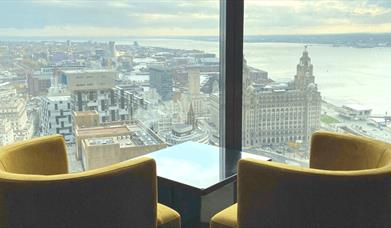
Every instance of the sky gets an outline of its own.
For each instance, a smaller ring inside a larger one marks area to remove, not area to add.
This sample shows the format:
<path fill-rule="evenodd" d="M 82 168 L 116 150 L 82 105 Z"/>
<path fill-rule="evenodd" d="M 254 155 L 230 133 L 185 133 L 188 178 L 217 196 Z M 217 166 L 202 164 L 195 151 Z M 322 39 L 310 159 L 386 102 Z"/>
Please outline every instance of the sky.
<path fill-rule="evenodd" d="M 219 0 L 88 0 L 0 0 L 0 37 L 12 37 L 16 36 L 27 37 L 108 37 L 155 36 L 213 36 L 219 34 Z M 289 1 L 277 0 L 245 0 L 245 35 L 298 34 L 356 33 L 360 32 L 371 33 L 380 33 L 391 32 L 391 0 L 346 0 L 342 1 L 316 0 Z"/>

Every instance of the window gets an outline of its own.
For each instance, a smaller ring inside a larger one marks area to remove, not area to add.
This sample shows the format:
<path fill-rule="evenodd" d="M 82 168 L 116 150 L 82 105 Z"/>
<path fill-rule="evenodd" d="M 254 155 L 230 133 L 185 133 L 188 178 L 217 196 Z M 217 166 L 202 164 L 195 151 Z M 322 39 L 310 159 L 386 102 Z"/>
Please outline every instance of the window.
<path fill-rule="evenodd" d="M 311 136 L 313 132 L 321 129 L 367 136 L 390 142 L 391 136 L 387 123 L 391 107 L 388 100 L 389 94 L 387 90 L 391 82 L 388 76 L 390 69 L 391 50 L 389 21 L 385 16 L 391 8 L 382 2 L 372 1 L 256 1 L 245 0 L 243 83 L 243 149 L 256 154 L 266 154 L 278 162 L 307 166 Z M 277 131 L 263 126 L 265 120 L 265 109 L 271 109 L 275 116 L 271 117 L 272 124 L 276 124 Z M 259 113 L 260 117 L 254 121 L 250 121 L 252 112 Z M 247 133 L 253 129 L 259 133 L 253 136 Z M 252 99 L 262 101 L 257 104 L 251 103 Z M 287 116 L 281 117 L 282 112 Z M 253 128 L 258 124 L 262 126 Z"/>
<path fill-rule="evenodd" d="M 219 59 L 219 0 L 193 2 L 189 1 L 71 1 L 61 1 L 5 2 L 0 4 L 0 19 L 5 22 L 0 31 L 0 59 L 0 82 L 10 82 L 9 88 L 10 94 L 16 88 L 22 88 L 24 79 L 27 83 L 27 95 L 23 94 L 22 89 L 18 89 L 9 102 L 14 104 L 17 99 L 23 109 L 18 115 L 24 117 L 17 120 L 23 125 L 42 126 L 38 129 L 28 126 L 22 127 L 33 131 L 25 133 L 27 137 L 60 133 L 64 135 L 70 155 L 77 158 L 69 160 L 77 162 L 87 161 L 82 168 L 91 169 L 86 164 L 92 164 L 96 158 L 81 158 L 82 150 L 90 148 L 79 145 L 83 139 L 87 143 L 89 139 L 98 138 L 104 142 L 104 138 L 99 131 L 110 131 L 105 137 L 116 137 L 120 132 L 124 132 L 121 138 L 115 140 L 121 150 L 127 150 L 131 147 L 144 147 L 143 152 L 131 153 L 138 156 L 166 147 L 190 141 L 220 146 L 220 92 Z M 89 128 L 94 134 L 87 139 L 76 138 L 76 133 L 81 133 L 83 128 Z M 121 153 L 107 153 L 108 157 Z M 70 132 L 63 130 L 70 127 L 74 128 Z M 27 67 L 22 71 L 19 66 Z M 25 71 L 29 72 L 26 80 Z M 67 137 L 73 132 L 73 137 Z"/>
<path fill-rule="evenodd" d="M 146 146 L 148 152 L 189 141 L 226 147 L 229 151 L 225 154 L 228 170 L 234 172 L 239 149 L 271 157 L 276 161 L 307 166 L 310 137 L 314 131 L 321 129 L 364 135 L 389 141 L 390 106 L 387 89 L 391 82 L 387 75 L 390 70 L 390 28 L 386 16 L 390 9 L 380 1 L 266 1 L 245 0 L 243 13 L 241 9 L 241 1 L 227 1 L 211 0 L 194 2 L 188 1 L 60 1 L 5 2 L 0 4 L 0 17 L 4 23 L 0 30 L 0 79 L 5 91 L 0 96 L 8 105 L 0 111 L 2 119 L 17 119 L 20 130 L 8 134 L 26 134 L 26 137 L 51 134 L 62 131 L 54 127 L 61 121 L 61 128 L 70 128 L 73 136 L 65 138 L 74 162 L 88 161 L 81 157 L 83 148 L 74 136 L 82 128 L 94 129 L 99 139 L 98 129 L 112 129 L 112 137 L 126 128 L 126 137 L 119 138 L 118 144 L 124 148 L 128 146 Z M 25 82 L 27 95 L 23 94 Z M 16 15 L 25 15 L 11 20 Z"/>

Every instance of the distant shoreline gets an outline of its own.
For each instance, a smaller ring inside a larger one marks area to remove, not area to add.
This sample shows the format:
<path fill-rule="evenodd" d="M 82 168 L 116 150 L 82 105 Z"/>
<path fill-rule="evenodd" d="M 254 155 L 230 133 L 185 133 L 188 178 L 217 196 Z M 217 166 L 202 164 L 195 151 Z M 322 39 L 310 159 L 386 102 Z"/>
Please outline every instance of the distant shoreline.
<path fill-rule="evenodd" d="M 336 47 L 372 48 L 377 47 L 391 47 L 391 33 L 353 33 L 349 34 L 331 34 L 299 35 L 253 35 L 244 37 L 244 43 L 288 43 L 311 44 L 327 44 Z M 79 42 L 105 42 L 113 40 L 116 41 L 123 41 L 127 40 L 132 41 L 136 41 L 146 39 L 169 39 L 173 40 L 177 39 L 182 40 L 188 40 L 210 42 L 219 42 L 219 36 L 144 36 L 122 37 L 64 37 L 38 36 L 34 37 L 22 36 L 15 37 L 11 36 L 7 37 L 2 37 L 0 37 L 0 42 L 57 42 L 64 42 L 68 40 Z"/>

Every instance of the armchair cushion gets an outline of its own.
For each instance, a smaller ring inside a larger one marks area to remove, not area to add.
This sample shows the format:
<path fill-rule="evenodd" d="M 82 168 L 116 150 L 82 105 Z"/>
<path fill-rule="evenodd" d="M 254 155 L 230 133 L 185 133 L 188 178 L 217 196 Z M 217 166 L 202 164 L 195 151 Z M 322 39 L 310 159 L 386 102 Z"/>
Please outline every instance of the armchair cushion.
<path fill-rule="evenodd" d="M 237 216 L 237 204 L 235 204 L 225 209 L 217 214 L 211 218 L 210 227 L 211 228 L 236 228 L 238 227 Z"/>
<path fill-rule="evenodd" d="M 162 204 L 158 203 L 157 206 L 157 222 L 158 228 L 180 228 L 180 216 L 177 212 L 170 208 Z"/>

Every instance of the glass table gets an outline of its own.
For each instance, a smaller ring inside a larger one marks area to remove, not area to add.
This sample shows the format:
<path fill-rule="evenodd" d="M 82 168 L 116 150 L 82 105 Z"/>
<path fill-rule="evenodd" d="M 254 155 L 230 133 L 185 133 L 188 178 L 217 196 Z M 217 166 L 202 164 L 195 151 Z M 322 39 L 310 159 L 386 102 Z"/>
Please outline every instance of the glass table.
<path fill-rule="evenodd" d="M 155 159 L 157 165 L 158 187 L 158 201 L 176 210 L 181 214 L 182 220 L 182 227 L 200 227 L 200 222 L 208 222 L 211 215 L 231 204 L 234 203 L 236 196 L 236 174 L 230 175 L 225 174 L 223 154 L 219 147 L 193 142 L 187 142 L 170 147 L 145 155 L 145 157 L 150 157 Z M 249 157 L 266 161 L 270 161 L 272 159 L 262 156 L 241 152 L 240 155 L 243 159 Z"/>

